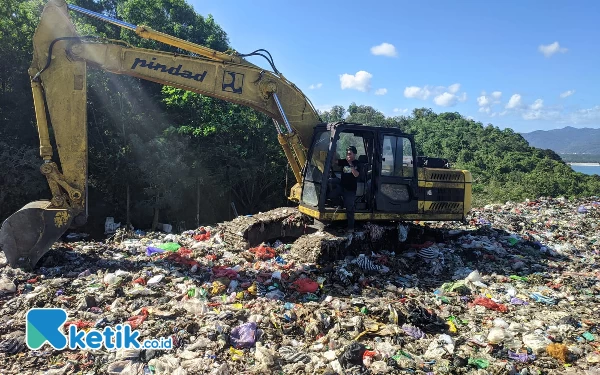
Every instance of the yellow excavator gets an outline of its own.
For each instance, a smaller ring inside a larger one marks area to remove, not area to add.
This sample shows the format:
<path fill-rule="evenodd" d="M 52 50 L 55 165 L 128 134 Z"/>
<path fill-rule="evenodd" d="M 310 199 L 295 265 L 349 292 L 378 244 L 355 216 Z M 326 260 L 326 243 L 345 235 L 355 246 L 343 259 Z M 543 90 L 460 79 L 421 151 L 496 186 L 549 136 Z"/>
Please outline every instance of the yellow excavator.
<path fill-rule="evenodd" d="M 5 220 L 0 229 L 0 249 L 4 252 L 11 267 L 33 268 L 39 260 L 70 227 L 84 225 L 87 219 L 88 144 L 86 122 L 86 71 L 88 66 L 143 79 L 248 106 L 271 117 L 277 130 L 279 140 L 297 182 L 290 192 L 290 199 L 297 203 L 299 212 L 321 222 L 334 222 L 346 219 L 346 213 L 328 199 L 328 182 L 342 173 L 337 160 L 344 159 L 347 145 L 355 145 L 361 166 L 357 191 L 355 220 L 360 221 L 463 220 L 471 208 L 471 175 L 468 171 L 451 169 L 445 160 L 417 156 L 414 138 L 398 129 L 369 126 L 352 123 L 323 123 L 309 99 L 276 69 L 268 52 L 258 49 L 254 54 L 266 57 L 274 71 L 266 70 L 248 62 L 240 54 L 219 52 L 142 26 L 138 26 L 69 4 L 62 0 L 48 0 L 33 39 L 33 61 L 29 70 L 40 142 L 41 172 L 47 179 L 53 197 L 49 200 L 31 202 Z M 70 17 L 69 10 L 85 14 L 130 30 L 140 36 L 173 46 L 181 50 L 180 54 L 137 48 L 120 41 L 78 36 Z M 53 161 L 53 151 L 46 112 L 50 118 L 60 165 Z"/>

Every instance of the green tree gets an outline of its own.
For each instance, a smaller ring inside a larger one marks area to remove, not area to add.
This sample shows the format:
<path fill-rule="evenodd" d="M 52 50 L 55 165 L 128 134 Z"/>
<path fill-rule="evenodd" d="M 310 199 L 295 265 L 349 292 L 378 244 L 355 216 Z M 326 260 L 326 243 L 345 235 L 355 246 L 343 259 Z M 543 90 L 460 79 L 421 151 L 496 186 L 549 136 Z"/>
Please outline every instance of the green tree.
<path fill-rule="evenodd" d="M 318 111 L 321 118 L 325 123 L 330 123 L 344 121 L 344 120 L 346 116 L 346 109 L 342 106 L 338 105 L 334 105 L 329 111 Z"/>
<path fill-rule="evenodd" d="M 268 117 L 247 107 L 234 104 L 166 86 L 163 91 L 168 110 L 174 117 L 179 125 L 174 128 L 176 132 L 189 138 L 191 147 L 195 148 L 200 160 L 207 161 L 203 165 L 203 169 L 210 174 L 212 179 L 220 184 L 221 198 L 236 202 L 240 212 L 251 213 L 285 204 L 285 187 L 287 163 L 277 139 L 277 134 L 272 122 Z M 288 189 L 293 182 L 289 181 Z"/>
<path fill-rule="evenodd" d="M 385 115 L 381 112 L 377 110 L 370 106 L 361 105 L 359 106 L 353 103 L 349 106 L 348 111 L 349 115 L 345 121 L 350 122 L 361 123 L 367 125 L 380 125 L 380 126 L 385 124 Z"/>

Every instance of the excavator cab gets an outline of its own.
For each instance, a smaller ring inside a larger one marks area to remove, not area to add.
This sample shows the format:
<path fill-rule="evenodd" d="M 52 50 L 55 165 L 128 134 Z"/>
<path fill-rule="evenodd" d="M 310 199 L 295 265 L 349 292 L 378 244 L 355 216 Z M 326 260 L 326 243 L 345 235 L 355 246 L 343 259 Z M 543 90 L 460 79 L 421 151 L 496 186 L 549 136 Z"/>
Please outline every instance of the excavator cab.
<path fill-rule="evenodd" d="M 358 152 L 357 159 L 361 164 L 355 204 L 355 221 L 462 220 L 470 209 L 471 196 L 471 174 L 467 171 L 452 169 L 446 164 L 443 168 L 430 168 L 426 164 L 439 166 L 442 159 L 417 157 L 414 137 L 396 128 L 388 128 L 341 122 L 330 124 L 321 124 L 315 127 L 315 132 L 307 156 L 307 162 L 303 172 L 302 195 L 299 204 L 299 211 L 322 222 L 332 222 L 346 220 L 345 208 L 340 209 L 329 197 L 328 193 L 332 188 L 331 180 L 340 178 L 341 171 L 337 160 L 345 158 L 345 151 L 348 146 L 355 146 Z"/>
<path fill-rule="evenodd" d="M 351 123 L 335 123 L 316 126 L 311 147 L 309 149 L 306 166 L 304 170 L 302 194 L 299 210 L 316 219 L 326 221 L 346 220 L 345 209 L 340 209 L 328 194 L 332 188 L 332 181 L 341 178 L 342 168 L 337 163 L 344 158 L 348 146 L 354 146 L 357 150 L 356 158 L 360 162 L 360 166 L 355 204 L 355 215 L 357 220 L 375 220 L 379 214 L 389 213 L 393 214 L 417 212 L 418 207 L 417 184 L 417 171 L 415 163 L 416 152 L 412 135 L 406 134 L 399 129 L 375 127 Z M 387 219 L 389 215 L 379 215 L 383 219 Z"/>

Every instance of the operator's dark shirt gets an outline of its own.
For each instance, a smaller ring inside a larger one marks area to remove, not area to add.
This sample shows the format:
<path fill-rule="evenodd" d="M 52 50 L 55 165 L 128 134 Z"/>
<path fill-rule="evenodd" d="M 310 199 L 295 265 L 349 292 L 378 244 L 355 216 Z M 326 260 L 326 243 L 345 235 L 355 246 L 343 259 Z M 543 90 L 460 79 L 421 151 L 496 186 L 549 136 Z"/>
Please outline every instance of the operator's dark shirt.
<path fill-rule="evenodd" d="M 338 159 L 338 165 L 342 167 L 341 180 L 341 185 L 344 190 L 353 191 L 355 192 L 357 189 L 357 185 L 358 177 L 354 177 L 351 171 L 349 163 L 346 159 Z M 360 164 L 357 160 L 353 160 L 353 164 L 360 173 Z"/>

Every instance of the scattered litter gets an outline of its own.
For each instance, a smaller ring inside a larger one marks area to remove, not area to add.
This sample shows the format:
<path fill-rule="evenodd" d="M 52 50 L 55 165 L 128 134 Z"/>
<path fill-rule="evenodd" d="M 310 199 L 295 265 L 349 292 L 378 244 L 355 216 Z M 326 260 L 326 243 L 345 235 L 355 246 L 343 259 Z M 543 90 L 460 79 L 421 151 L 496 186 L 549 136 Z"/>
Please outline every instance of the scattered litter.
<path fill-rule="evenodd" d="M 472 211 L 466 222 L 396 223 L 389 233 L 377 224 L 367 223 L 353 235 L 351 247 L 346 238 L 318 231 L 288 242 L 307 228 L 294 208 L 278 209 L 274 215 L 285 223 L 276 231 L 263 229 L 259 214 L 241 217 L 214 227 L 205 226 L 177 234 L 168 225 L 160 225 L 161 232 L 127 231 L 108 217 L 105 228 L 110 237 L 104 242 L 85 241 L 84 234 L 70 234 L 40 261 L 37 269 L 29 273 L 3 265 L 0 271 L 0 367 L 5 373 L 90 374 L 244 374 L 248 373 L 299 374 L 554 374 L 600 374 L 597 315 L 600 293 L 600 206 L 598 197 L 576 200 L 543 198 L 524 202 L 490 205 Z M 127 324 L 141 332 L 140 338 L 172 337 L 172 350 L 106 351 L 56 351 L 47 346 L 30 351 L 25 344 L 25 312 L 34 307 L 62 307 L 68 312 L 68 324 L 85 329 Z M 244 236 L 250 226 L 282 236 L 251 245 Z M 347 249 L 326 261 L 314 262 L 324 248 Z M 359 246 L 362 240 L 391 240 L 395 247 Z"/>

